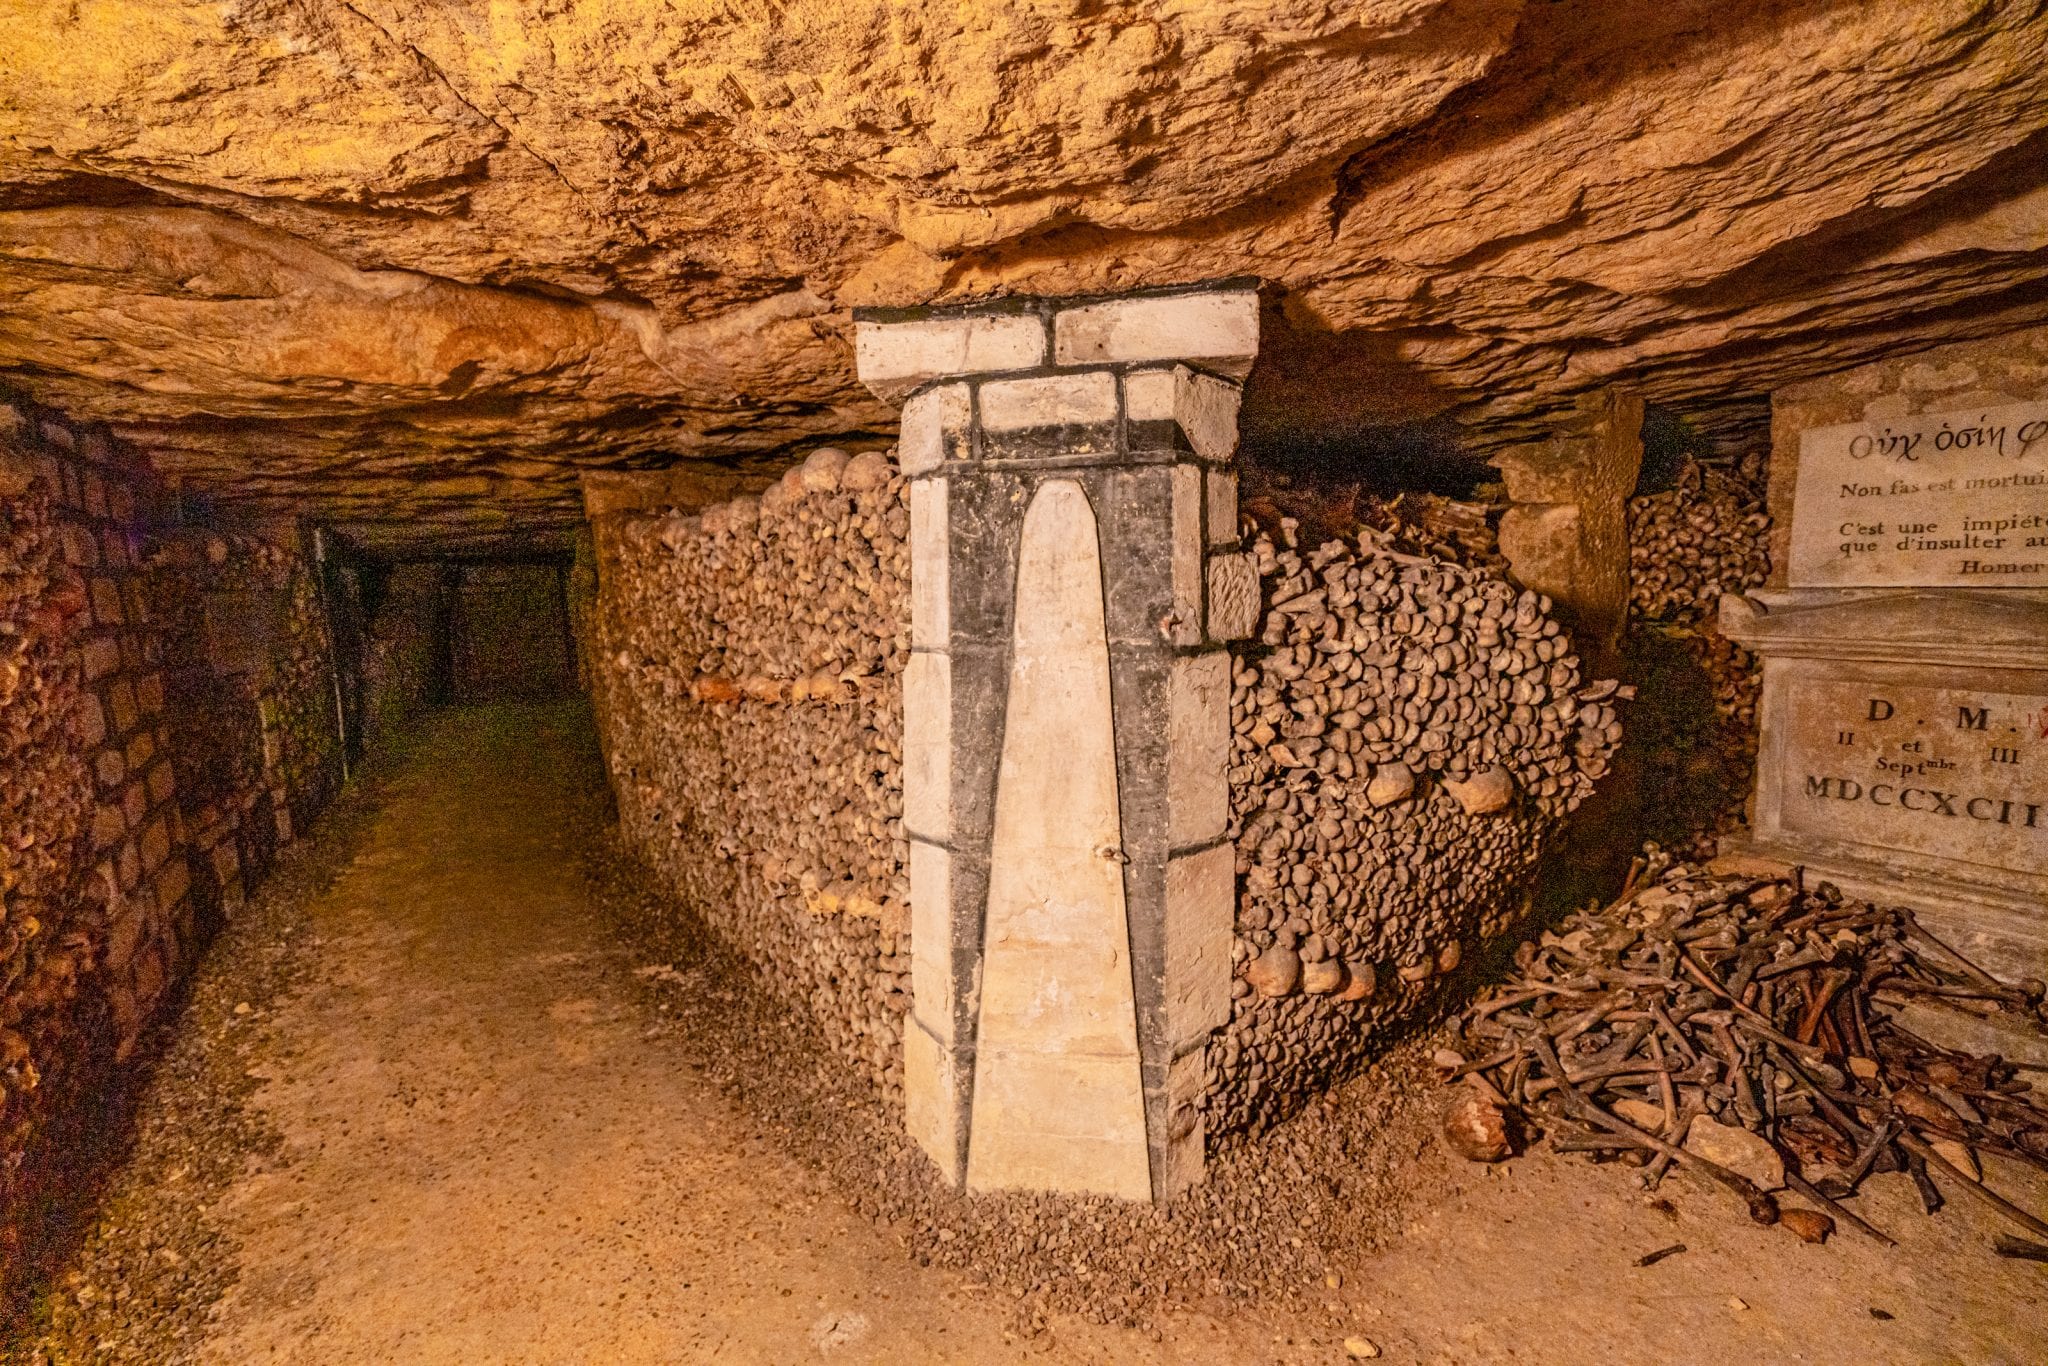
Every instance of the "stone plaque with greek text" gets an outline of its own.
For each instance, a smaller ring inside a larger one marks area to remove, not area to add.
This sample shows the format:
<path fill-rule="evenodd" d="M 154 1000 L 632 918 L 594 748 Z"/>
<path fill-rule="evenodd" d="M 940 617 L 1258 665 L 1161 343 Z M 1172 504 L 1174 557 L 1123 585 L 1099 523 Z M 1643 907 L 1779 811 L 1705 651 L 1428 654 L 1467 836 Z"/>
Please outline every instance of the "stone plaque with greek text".
<path fill-rule="evenodd" d="M 1783 740 L 1777 772 L 1779 823 L 1786 830 L 2026 873 L 2048 873 L 2048 696 L 1913 686 L 1870 681 L 1825 681 L 1806 679 L 1784 693 Z"/>
<path fill-rule="evenodd" d="M 2036 401 L 1810 429 L 1802 434 L 1794 497 L 1788 573 L 1789 586 L 1834 588 L 1911 586 L 2048 587 L 2048 402 Z"/>

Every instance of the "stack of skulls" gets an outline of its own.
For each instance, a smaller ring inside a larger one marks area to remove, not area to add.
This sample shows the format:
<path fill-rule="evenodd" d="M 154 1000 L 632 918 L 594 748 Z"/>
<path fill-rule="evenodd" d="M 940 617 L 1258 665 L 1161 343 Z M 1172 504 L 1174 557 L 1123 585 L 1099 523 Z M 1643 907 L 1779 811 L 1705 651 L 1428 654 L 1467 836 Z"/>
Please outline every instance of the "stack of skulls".
<path fill-rule="evenodd" d="M 1701 716 L 1693 733 L 1670 735 L 1651 767 L 1687 756 L 1666 783 L 1700 792 L 1712 787 L 1725 793 L 1705 835 L 1735 823 L 1755 765 L 1760 672 L 1755 657 L 1718 631 L 1718 605 L 1723 594 L 1748 592 L 1764 584 L 1769 572 L 1769 516 L 1765 509 L 1763 453 L 1755 450 L 1729 468 L 1688 461 L 1672 489 L 1630 500 L 1631 604 L 1638 628 L 1674 641 L 1711 691 L 1715 713 L 1710 725 Z"/>
<path fill-rule="evenodd" d="M 1633 498 L 1630 503 L 1631 606 L 1643 619 L 1690 628 L 1713 624 L 1723 594 L 1746 592 L 1764 583 L 1769 567 L 1767 538 L 1771 520 L 1764 508 L 1761 454 L 1754 452 L 1731 469 L 1687 461 L 1672 489 Z"/>
<path fill-rule="evenodd" d="M 56 491 L 39 468 L 0 446 L 0 1208 L 12 1207 L 19 1155 L 28 1147 L 40 1110 L 41 1071 L 76 1053 L 75 1042 L 60 1036 L 72 1026 L 66 1006 L 106 927 L 80 921 L 76 878 L 92 813 L 93 785 L 80 740 L 71 732 L 82 692 L 76 638 L 87 617 L 85 583 L 65 562 L 54 507 Z M 9 1248 L 0 1245 L 0 1269 L 9 1262 Z"/>
<path fill-rule="evenodd" d="M 744 496 L 694 515 L 632 516 L 607 536 L 607 571 L 596 608 L 593 691 L 627 836 L 679 897 L 758 968 L 771 990 L 810 1013 L 836 1048 L 865 1068 L 888 1097 L 901 1101 L 901 1027 L 909 1006 L 907 842 L 902 825 L 901 674 L 909 655 L 907 486 L 886 455 L 825 448 L 759 497 Z"/>
<path fill-rule="evenodd" d="M 1261 1127 L 1359 1059 L 1374 1023 L 1414 1010 L 1435 977 L 1456 968 L 1467 947 L 1501 934 L 1518 918 L 1534 867 L 1547 841 L 1605 772 L 1621 733 L 1615 683 L 1581 684 L 1578 662 L 1545 597 L 1515 588 L 1493 572 L 1391 550 L 1370 530 L 1302 552 L 1293 519 L 1282 519 L 1279 534 L 1254 540 L 1265 605 L 1258 635 L 1234 663 L 1231 817 L 1240 877 L 1232 1020 L 1210 1043 L 1209 1132 Z"/>

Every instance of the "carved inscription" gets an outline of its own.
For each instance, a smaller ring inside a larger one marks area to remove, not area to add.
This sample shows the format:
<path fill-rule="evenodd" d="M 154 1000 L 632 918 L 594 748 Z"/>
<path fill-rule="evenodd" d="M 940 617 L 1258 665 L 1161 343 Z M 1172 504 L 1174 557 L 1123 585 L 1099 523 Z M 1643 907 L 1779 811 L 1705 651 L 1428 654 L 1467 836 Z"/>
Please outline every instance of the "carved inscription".
<path fill-rule="evenodd" d="M 1914 586 L 2048 587 L 2048 402 L 2031 402 L 1813 429 L 1802 433 L 1794 500 L 1788 580 L 1792 587 Z"/>
<path fill-rule="evenodd" d="M 1781 822 L 1788 830 L 2030 873 L 2048 873 L 2048 697 L 1846 681 L 1801 683 L 1787 694 L 1785 759 L 1778 778 Z"/>

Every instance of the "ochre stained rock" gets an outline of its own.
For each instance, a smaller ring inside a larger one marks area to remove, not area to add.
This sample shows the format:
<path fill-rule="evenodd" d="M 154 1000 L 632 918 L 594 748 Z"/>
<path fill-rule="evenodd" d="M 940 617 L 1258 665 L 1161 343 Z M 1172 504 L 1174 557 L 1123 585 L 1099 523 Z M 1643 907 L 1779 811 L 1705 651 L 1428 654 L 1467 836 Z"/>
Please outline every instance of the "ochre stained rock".
<path fill-rule="evenodd" d="M 687 460 L 754 487 L 826 435 L 857 450 L 886 442 L 895 417 L 854 382 L 849 309 L 1017 292 L 1071 293 L 1255 274 L 1272 283 L 1266 344 L 1246 397 L 1248 442 L 1448 414 L 1486 446 L 1533 439 L 1580 393 L 1613 382 L 1732 430 L 1773 386 L 1887 353 L 2048 317 L 2048 11 L 2014 0 L 1906 0 L 1880 5 L 1621 0 L 1192 1 L 1178 6 L 796 0 L 770 5 L 286 0 L 24 0 L 0 13 L 0 377 L 84 418 L 109 420 L 191 483 L 248 500 L 305 498 L 369 536 L 415 516 L 482 536 L 573 522 L 578 468 Z"/>

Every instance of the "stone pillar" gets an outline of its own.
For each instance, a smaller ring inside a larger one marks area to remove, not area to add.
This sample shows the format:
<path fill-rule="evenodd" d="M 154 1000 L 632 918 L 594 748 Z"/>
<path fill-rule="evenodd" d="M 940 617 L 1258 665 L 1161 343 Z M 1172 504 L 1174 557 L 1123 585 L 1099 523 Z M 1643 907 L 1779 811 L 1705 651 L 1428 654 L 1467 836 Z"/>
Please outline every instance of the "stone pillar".
<path fill-rule="evenodd" d="M 1627 505 L 1637 483 L 1643 456 L 1641 436 L 1644 406 L 1638 396 L 1609 388 L 1581 398 L 1572 416 L 1546 441 L 1510 448 L 1496 458 L 1513 505 L 1501 516 L 1499 544 L 1521 584 L 1551 597 L 1572 629 L 1576 643 L 1596 674 L 1610 669 L 1626 617 L 1630 585 Z"/>
<path fill-rule="evenodd" d="M 910 837 L 914 1008 L 905 1037 L 907 1123 L 917 1140 L 955 1184 L 1165 1199 L 1201 1176 L 1205 1039 L 1228 1018 L 1234 875 L 1228 820 L 1230 657 L 1222 642 L 1250 632 L 1256 609 L 1256 572 L 1238 542 L 1234 455 L 1239 385 L 1257 349 L 1257 293 L 1245 283 L 1090 301 L 1013 300 L 979 307 L 858 314 L 859 375 L 881 397 L 905 399 L 898 458 L 910 484 L 913 654 L 905 676 L 905 824 Z"/>

